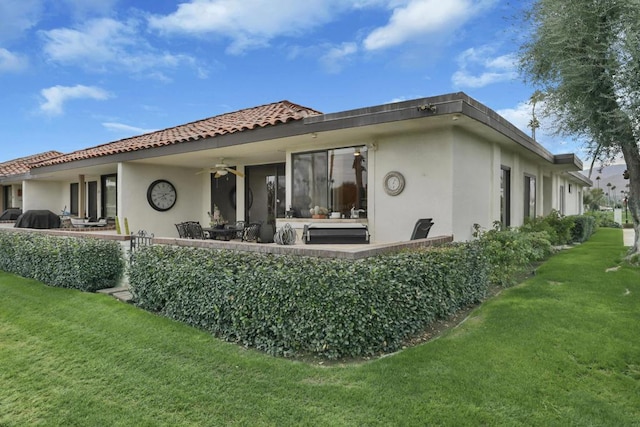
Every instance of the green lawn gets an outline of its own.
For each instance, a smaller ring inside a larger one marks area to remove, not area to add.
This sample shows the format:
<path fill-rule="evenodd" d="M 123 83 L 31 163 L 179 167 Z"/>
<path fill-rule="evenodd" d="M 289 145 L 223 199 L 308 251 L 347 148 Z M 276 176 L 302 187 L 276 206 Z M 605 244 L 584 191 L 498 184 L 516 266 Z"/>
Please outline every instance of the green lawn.
<path fill-rule="evenodd" d="M 624 266 L 614 272 L 605 270 L 619 265 L 623 254 L 621 230 L 600 229 L 591 241 L 555 256 L 538 269 L 536 277 L 485 302 L 468 320 L 439 339 L 384 358 L 360 364 L 321 365 L 277 359 L 216 340 L 207 334 L 116 301 L 108 296 L 47 287 L 37 282 L 0 273 L 0 426 L 29 425 L 127 426 L 190 425 L 540 425 L 640 426 L 640 270 Z"/>

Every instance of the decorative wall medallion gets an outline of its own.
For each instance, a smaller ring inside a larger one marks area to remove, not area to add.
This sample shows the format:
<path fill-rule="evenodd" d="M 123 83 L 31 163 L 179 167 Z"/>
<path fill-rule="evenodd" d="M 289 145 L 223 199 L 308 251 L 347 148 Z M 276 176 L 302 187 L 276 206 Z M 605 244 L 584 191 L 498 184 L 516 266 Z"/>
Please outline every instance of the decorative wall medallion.
<path fill-rule="evenodd" d="M 395 196 L 399 194 L 403 191 L 405 184 L 405 180 L 403 175 L 399 172 L 395 171 L 391 171 L 384 176 L 383 183 L 385 192 L 391 196 Z"/>

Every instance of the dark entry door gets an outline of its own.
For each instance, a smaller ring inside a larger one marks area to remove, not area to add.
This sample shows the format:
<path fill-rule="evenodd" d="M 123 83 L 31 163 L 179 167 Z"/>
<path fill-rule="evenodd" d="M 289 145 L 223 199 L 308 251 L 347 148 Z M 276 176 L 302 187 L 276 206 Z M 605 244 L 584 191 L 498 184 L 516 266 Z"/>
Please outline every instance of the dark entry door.
<path fill-rule="evenodd" d="M 13 207 L 12 204 L 12 191 L 11 193 L 12 187 L 10 186 L 3 186 L 3 211 L 11 207 Z"/>
<path fill-rule="evenodd" d="M 246 184 L 248 187 L 247 195 L 251 194 L 253 199 L 251 204 L 245 202 L 245 218 L 250 222 L 260 222 L 271 225 L 275 228 L 275 219 L 285 217 L 285 164 L 282 163 L 268 165 L 252 166 L 246 168 Z"/>
<path fill-rule="evenodd" d="M 88 214 L 89 218 L 98 219 L 97 198 L 98 200 L 97 193 L 98 195 L 97 187 L 97 181 L 92 181 L 87 183 L 88 187 Z"/>

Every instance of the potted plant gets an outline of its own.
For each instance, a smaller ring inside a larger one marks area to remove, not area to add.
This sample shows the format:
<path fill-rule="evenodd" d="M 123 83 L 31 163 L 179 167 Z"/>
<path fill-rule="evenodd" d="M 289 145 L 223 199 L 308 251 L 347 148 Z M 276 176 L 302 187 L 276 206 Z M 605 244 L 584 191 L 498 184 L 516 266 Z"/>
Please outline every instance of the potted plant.
<path fill-rule="evenodd" d="M 313 219 L 326 219 L 328 215 L 329 211 L 327 208 L 318 206 L 313 207 L 315 208 L 310 209 L 310 213 Z"/>
<path fill-rule="evenodd" d="M 210 219 L 210 226 L 213 228 L 224 228 L 224 225 L 226 222 L 223 217 L 219 209 L 215 204 L 214 206 L 214 210 L 213 215 L 211 212 L 207 212 L 208 215 Z"/>

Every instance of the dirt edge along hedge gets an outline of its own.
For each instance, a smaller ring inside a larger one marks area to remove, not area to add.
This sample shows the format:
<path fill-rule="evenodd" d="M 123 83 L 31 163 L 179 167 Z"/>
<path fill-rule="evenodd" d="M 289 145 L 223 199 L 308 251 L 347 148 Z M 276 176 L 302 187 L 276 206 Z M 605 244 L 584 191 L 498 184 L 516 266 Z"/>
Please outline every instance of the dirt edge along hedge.
<path fill-rule="evenodd" d="M 51 286 L 76 289 L 92 292 L 97 290 L 116 286 L 124 271 L 124 263 L 120 246 L 118 242 L 87 238 L 50 236 L 36 233 L 8 233 L 0 233 L 0 270 L 40 281 Z"/>
<path fill-rule="evenodd" d="M 424 250 L 413 250 L 356 261 L 243 253 L 205 249 L 164 246 L 154 246 L 135 253 L 133 267 L 129 273 L 131 291 L 138 306 L 208 331 L 221 338 L 279 356 L 316 355 L 329 358 L 368 356 L 397 350 L 407 338 L 423 331 L 429 323 L 479 301 L 484 297 L 488 286 L 489 263 L 479 243 L 471 242 Z"/>

